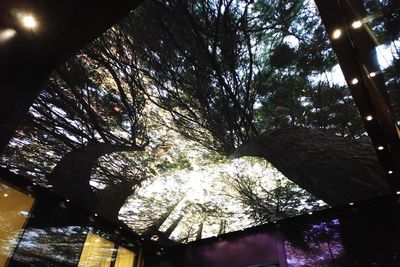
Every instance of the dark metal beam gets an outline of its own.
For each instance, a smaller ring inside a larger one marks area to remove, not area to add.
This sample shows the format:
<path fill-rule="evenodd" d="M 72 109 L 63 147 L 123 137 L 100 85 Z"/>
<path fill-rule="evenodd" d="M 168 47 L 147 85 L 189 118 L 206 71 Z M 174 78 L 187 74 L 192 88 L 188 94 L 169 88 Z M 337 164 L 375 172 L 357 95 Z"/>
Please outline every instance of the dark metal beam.
<path fill-rule="evenodd" d="M 386 173 L 393 190 L 398 190 L 400 187 L 400 145 L 399 130 L 390 109 L 388 94 L 385 88 L 383 77 L 380 73 L 375 50 L 376 44 L 365 25 L 355 29 L 351 26 L 353 22 L 361 19 L 365 15 L 361 0 L 315 0 L 323 22 L 328 34 L 351 93 L 358 108 L 368 134 Z M 342 34 L 339 38 L 333 38 L 333 32 L 337 29 L 341 30 Z M 374 120 L 368 121 L 365 117 L 372 114 Z M 374 71 L 377 75 L 372 78 L 369 74 Z M 358 79 L 358 83 L 354 84 L 352 82 L 354 78 Z M 378 149 L 381 145 L 384 149 Z"/>

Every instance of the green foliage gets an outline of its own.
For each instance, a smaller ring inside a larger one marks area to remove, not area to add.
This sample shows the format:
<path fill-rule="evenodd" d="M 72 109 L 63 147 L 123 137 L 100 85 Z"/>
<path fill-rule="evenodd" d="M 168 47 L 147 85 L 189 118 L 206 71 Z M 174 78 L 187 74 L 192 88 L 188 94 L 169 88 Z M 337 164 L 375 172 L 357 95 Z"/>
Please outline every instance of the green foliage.
<path fill-rule="evenodd" d="M 244 174 L 238 174 L 235 176 L 225 176 L 223 180 L 228 186 L 232 193 L 228 194 L 229 198 L 240 203 L 244 210 L 244 213 L 249 216 L 255 225 L 269 222 L 297 215 L 306 212 L 319 209 L 322 203 L 318 203 L 314 197 L 291 182 L 279 176 L 276 170 L 273 175 L 268 177 L 263 177 L 251 176 Z"/>

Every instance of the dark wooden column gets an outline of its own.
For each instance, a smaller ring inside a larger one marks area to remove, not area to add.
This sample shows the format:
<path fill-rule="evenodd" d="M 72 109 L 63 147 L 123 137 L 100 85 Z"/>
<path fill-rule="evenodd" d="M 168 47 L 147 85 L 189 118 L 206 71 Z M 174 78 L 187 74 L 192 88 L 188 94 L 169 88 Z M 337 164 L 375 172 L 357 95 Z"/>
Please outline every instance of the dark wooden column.
<path fill-rule="evenodd" d="M 361 20 L 365 16 L 361 0 L 315 0 L 324 24 L 353 98 L 358 108 L 365 127 L 386 173 L 393 190 L 396 191 L 400 189 L 400 145 L 399 130 L 395 122 L 392 114 L 386 89 L 385 88 L 383 77 L 380 72 L 375 49 L 377 45 L 366 26 Z M 356 28 L 351 25 L 356 21 L 361 21 L 362 25 Z M 369 115 L 373 117 L 368 119 Z M 341 34 L 338 34 L 338 29 Z"/>

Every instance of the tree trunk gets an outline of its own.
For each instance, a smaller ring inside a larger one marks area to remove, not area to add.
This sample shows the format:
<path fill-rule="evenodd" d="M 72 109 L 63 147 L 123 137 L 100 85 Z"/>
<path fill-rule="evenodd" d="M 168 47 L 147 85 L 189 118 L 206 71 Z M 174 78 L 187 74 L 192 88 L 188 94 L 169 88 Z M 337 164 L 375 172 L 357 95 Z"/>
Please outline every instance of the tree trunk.
<path fill-rule="evenodd" d="M 169 238 L 172 233 L 176 228 L 180 222 L 183 218 L 185 216 L 181 215 L 174 221 L 173 221 L 166 231 L 164 233 L 165 236 Z"/>
<path fill-rule="evenodd" d="M 225 234 L 226 228 L 226 220 L 224 219 L 223 218 L 220 222 L 220 226 L 219 228 L 218 235 Z"/>
<path fill-rule="evenodd" d="M 142 150 L 142 148 L 135 146 L 115 145 L 107 143 L 96 143 L 83 146 L 83 147 L 65 154 L 47 177 L 48 181 L 53 187 L 56 192 L 81 204 L 85 207 L 105 216 L 112 216 L 108 219 L 113 220 L 118 219 L 118 213 L 128 196 L 133 192 L 132 185 L 129 186 L 123 183 L 94 192 L 90 184 L 90 177 L 93 166 L 101 156 L 115 152 L 128 151 L 135 151 Z"/>
<path fill-rule="evenodd" d="M 203 222 L 201 222 L 197 231 L 196 237 L 196 241 L 201 239 L 202 237 L 203 226 Z"/>
<path fill-rule="evenodd" d="M 238 147 L 234 152 L 232 157 L 252 156 L 264 158 L 273 165 L 284 175 L 289 179 L 318 198 L 330 205 L 340 205 L 385 194 L 390 192 L 389 185 L 373 148 L 369 142 L 361 140 L 353 141 L 338 136 L 330 135 L 318 130 L 301 128 L 285 128 L 263 134 Z"/>
<path fill-rule="evenodd" d="M 159 229 L 162 225 L 168 218 L 178 205 L 181 201 L 184 198 L 182 197 L 175 202 L 175 203 L 168 207 L 165 213 L 164 213 L 147 228 L 143 234 L 143 236 L 150 236 L 155 233 L 159 233 Z"/>

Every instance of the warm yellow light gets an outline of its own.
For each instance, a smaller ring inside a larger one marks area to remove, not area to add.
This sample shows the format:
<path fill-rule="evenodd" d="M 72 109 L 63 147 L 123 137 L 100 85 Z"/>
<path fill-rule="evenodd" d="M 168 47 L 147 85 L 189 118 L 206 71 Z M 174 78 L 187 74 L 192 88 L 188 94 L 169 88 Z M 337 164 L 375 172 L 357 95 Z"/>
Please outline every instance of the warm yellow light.
<path fill-rule="evenodd" d="M 371 77 L 375 77 L 376 76 L 376 72 L 372 72 L 368 75 Z"/>
<path fill-rule="evenodd" d="M 356 20 L 358 21 L 354 21 L 352 24 L 352 27 L 355 29 L 360 28 L 362 26 L 362 22 L 360 20 Z"/>
<path fill-rule="evenodd" d="M 8 197 L 8 194 L 6 193 L 2 195 L 5 197 Z"/>
<path fill-rule="evenodd" d="M 35 17 L 29 14 L 21 16 L 21 20 L 22 24 L 25 28 L 33 30 L 33 29 L 37 28 L 38 24 L 38 23 Z"/>
<path fill-rule="evenodd" d="M 341 36 L 342 32 L 340 29 L 337 29 L 333 31 L 332 36 L 333 39 L 337 39 Z"/>
<path fill-rule="evenodd" d="M 0 30 L 0 43 L 2 43 L 7 41 L 14 37 L 16 35 L 16 31 L 15 30 L 10 28 L 8 28 Z"/>
<path fill-rule="evenodd" d="M 356 78 L 355 78 L 351 80 L 351 84 L 354 85 L 358 84 L 359 80 Z"/>
<path fill-rule="evenodd" d="M 366 115 L 366 120 L 369 121 L 371 121 L 373 118 L 373 116 L 369 115 L 367 117 Z"/>

